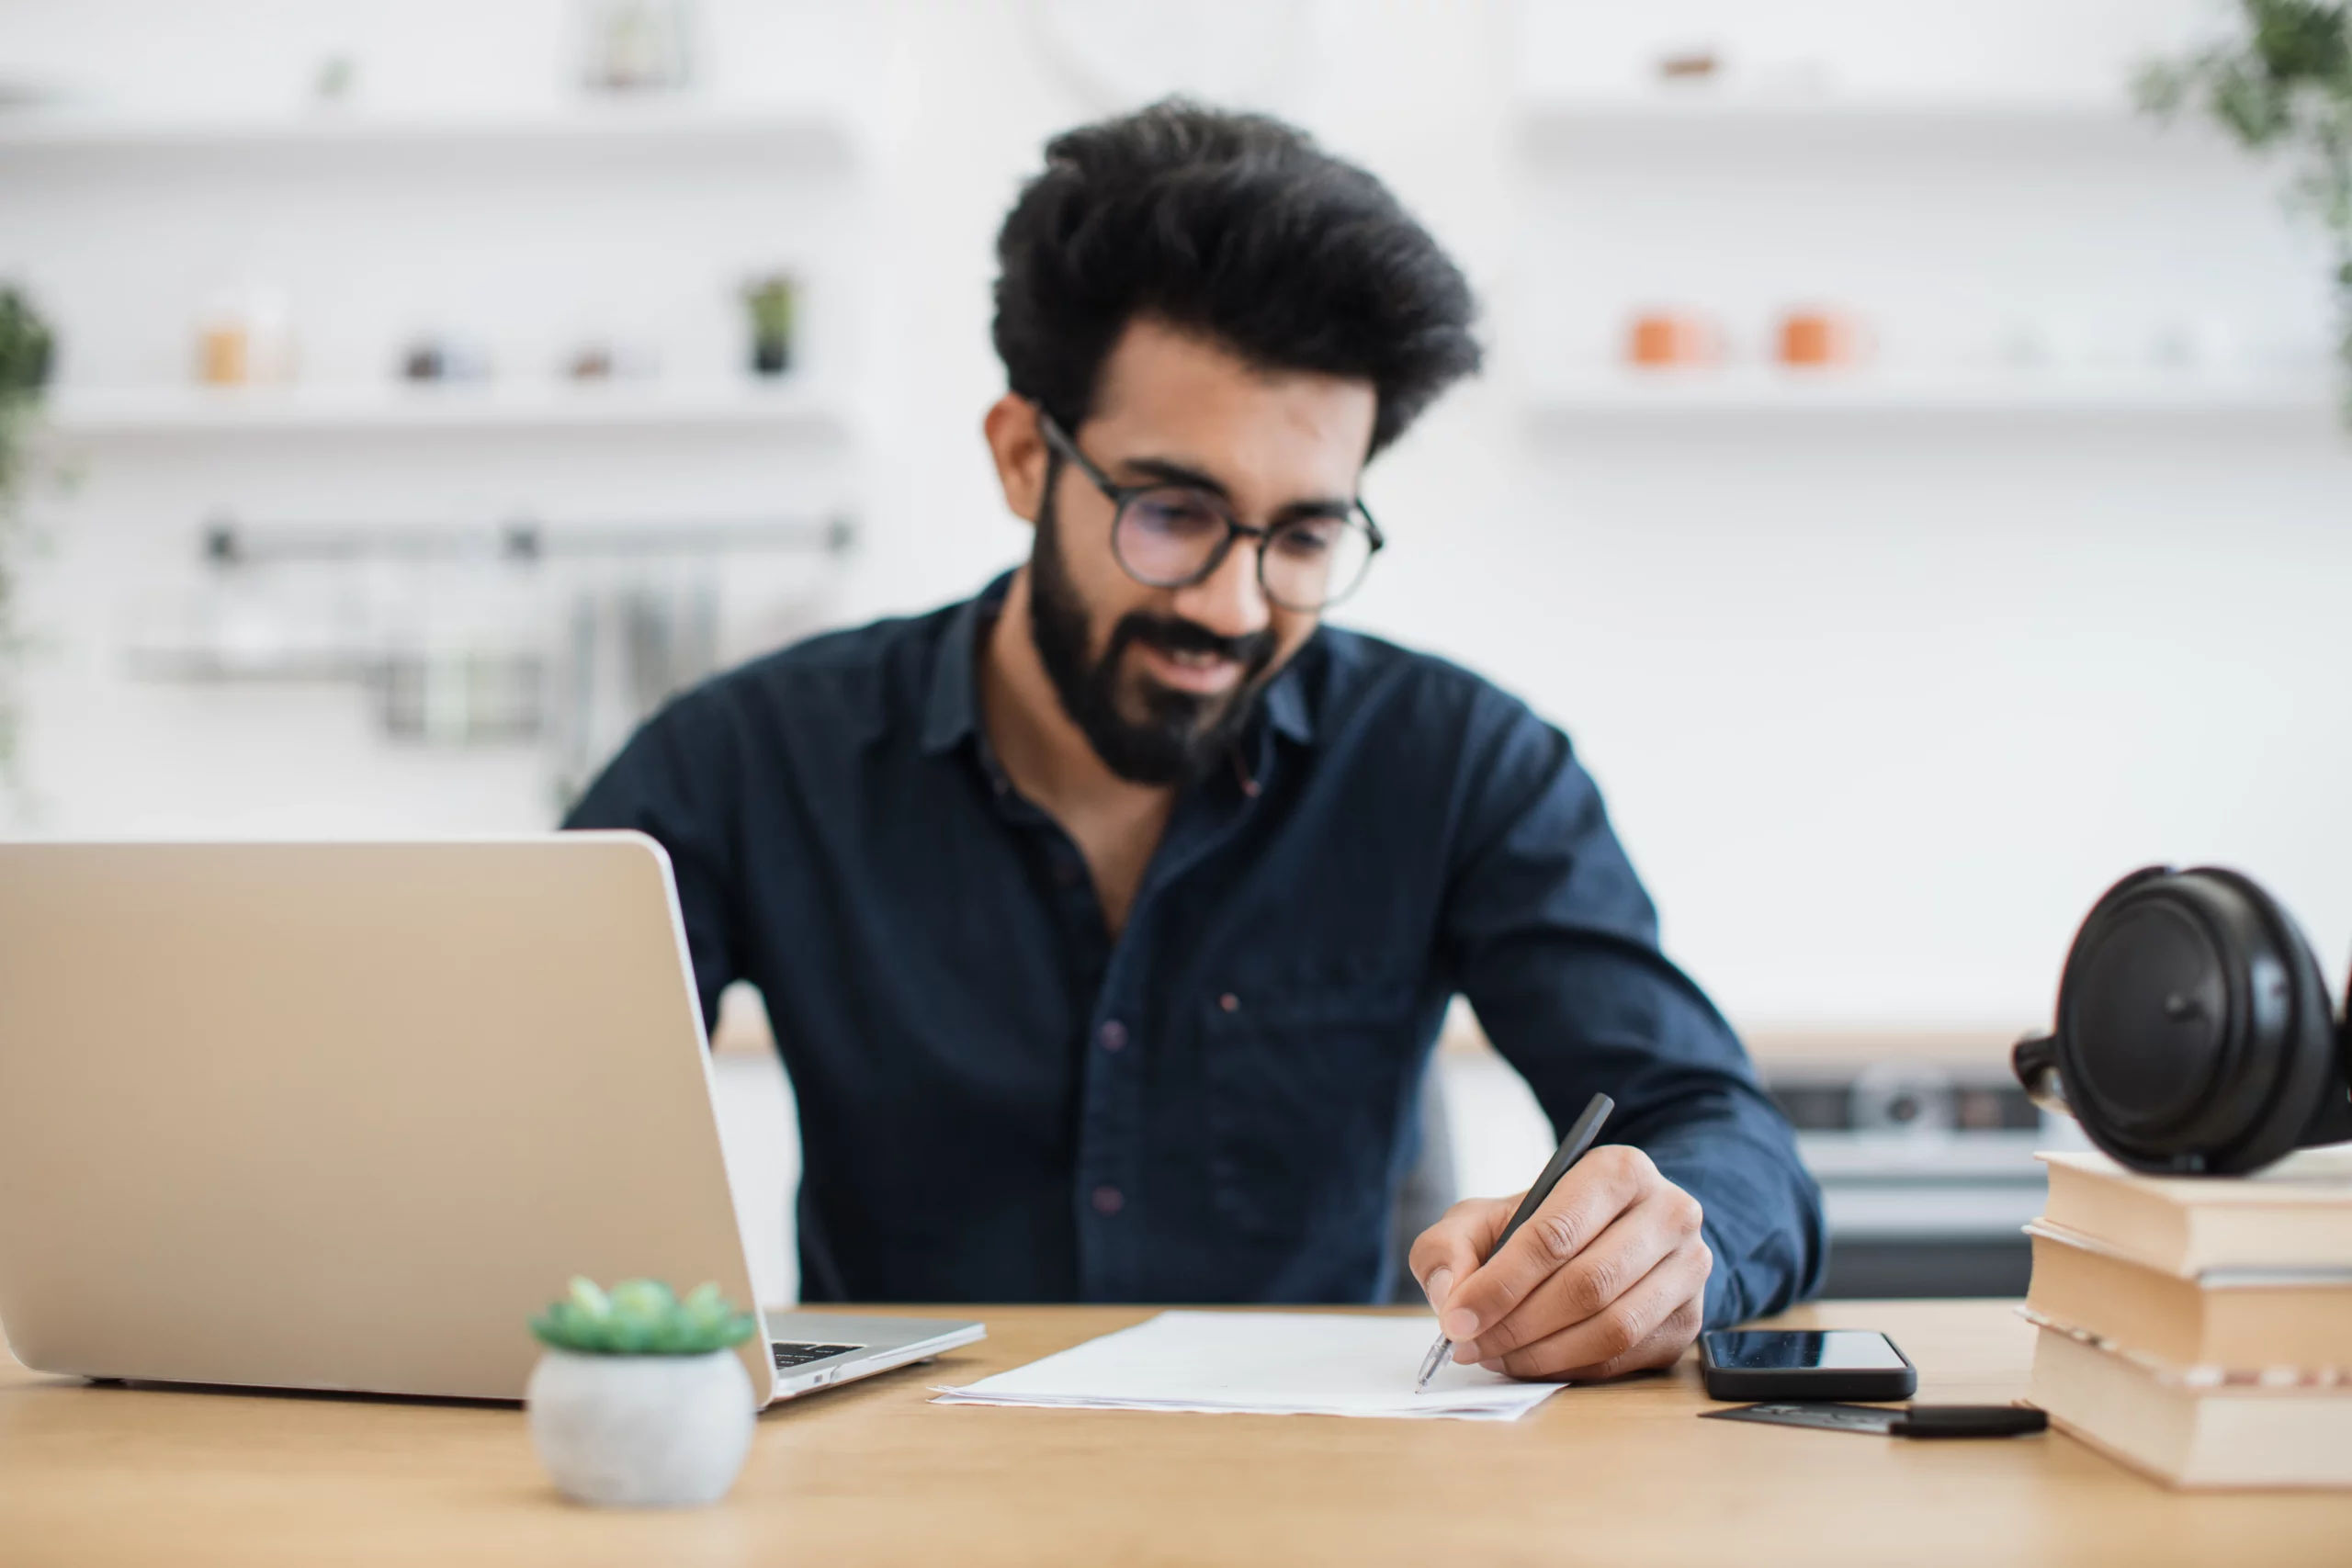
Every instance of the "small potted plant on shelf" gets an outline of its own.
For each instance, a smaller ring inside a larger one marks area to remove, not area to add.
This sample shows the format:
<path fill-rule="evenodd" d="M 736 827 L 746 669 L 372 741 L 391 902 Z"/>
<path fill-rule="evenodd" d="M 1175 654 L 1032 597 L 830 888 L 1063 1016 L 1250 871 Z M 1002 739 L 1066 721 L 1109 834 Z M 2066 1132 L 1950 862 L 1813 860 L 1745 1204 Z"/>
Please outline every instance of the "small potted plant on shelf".
<path fill-rule="evenodd" d="M 533 1333 L 547 1347 L 526 1386 L 532 1440 L 542 1462 L 562 1492 L 580 1502 L 617 1506 L 678 1506 L 714 1503 L 730 1488 L 745 1460 L 755 1417 L 750 1380 L 733 1348 L 756 1330 L 758 1322 L 706 1283 L 680 1300 L 665 1283 L 644 1280 L 625 1281 L 607 1291 L 575 1277 L 569 1294 L 530 1323 Z"/>
<path fill-rule="evenodd" d="M 741 291 L 749 312 L 752 333 L 751 367 L 755 373 L 766 377 L 781 376 L 791 367 L 797 286 L 794 280 L 786 275 L 777 274 L 752 279 Z"/>

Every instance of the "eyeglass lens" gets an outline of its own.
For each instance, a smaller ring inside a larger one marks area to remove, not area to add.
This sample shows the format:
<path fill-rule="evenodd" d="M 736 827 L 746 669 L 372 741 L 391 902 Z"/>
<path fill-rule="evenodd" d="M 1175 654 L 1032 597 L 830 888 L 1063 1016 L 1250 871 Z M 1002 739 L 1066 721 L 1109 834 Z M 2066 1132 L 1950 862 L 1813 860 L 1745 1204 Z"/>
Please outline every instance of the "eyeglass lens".
<path fill-rule="evenodd" d="M 1231 534 L 1227 514 L 1214 496 L 1186 487 L 1154 487 L 1128 497 L 1114 524 L 1114 545 L 1123 567 L 1140 581 L 1155 586 L 1182 586 L 1204 577 Z M 1261 581 L 1269 597 L 1289 609 L 1317 609 L 1351 591 L 1362 578 L 1372 552 L 1369 533 L 1357 519 L 1327 516 L 1294 519 L 1279 525 L 1262 544 L 1259 567 Z"/>

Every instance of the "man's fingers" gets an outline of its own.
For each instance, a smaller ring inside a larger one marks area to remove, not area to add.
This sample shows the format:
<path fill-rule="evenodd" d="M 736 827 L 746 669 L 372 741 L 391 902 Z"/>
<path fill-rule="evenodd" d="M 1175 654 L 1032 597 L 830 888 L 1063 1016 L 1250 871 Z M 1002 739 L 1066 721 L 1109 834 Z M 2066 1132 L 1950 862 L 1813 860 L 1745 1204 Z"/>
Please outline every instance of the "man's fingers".
<path fill-rule="evenodd" d="M 1502 1322 L 1533 1289 L 1591 1243 L 1650 1183 L 1660 1180 L 1646 1154 L 1625 1145 L 1597 1147 L 1567 1172 L 1534 1215 L 1467 1281 L 1459 1280 L 1441 1324 L 1446 1335 L 1458 1342 L 1479 1338 L 1488 1327 Z"/>
<path fill-rule="evenodd" d="M 1430 1299 L 1433 1310 L 1442 1313 L 1453 1287 L 1477 1270 L 1519 1201 L 1514 1199 L 1471 1199 L 1457 1203 L 1416 1239 L 1408 1253 L 1408 1266 Z"/>
<path fill-rule="evenodd" d="M 1487 1361 L 1600 1314 L 1696 1232 L 1695 1225 L 1685 1231 L 1670 1210 L 1679 1193 L 1652 1193 L 1619 1214 L 1597 1237 L 1533 1287 L 1500 1321 L 1487 1325 L 1472 1342 L 1458 1345 L 1454 1359 L 1464 1363 Z"/>
<path fill-rule="evenodd" d="M 1671 1362 L 1697 1334 L 1712 1258 L 1704 1244 L 1694 1240 L 1674 1251 L 1600 1314 L 1485 1362 L 1489 1368 L 1518 1378 L 1590 1381 Z"/>
<path fill-rule="evenodd" d="M 1606 1362 L 1527 1375 L 1529 1381 L 1596 1382 L 1672 1366 L 1685 1352 L 1701 1329 L 1703 1300 L 1696 1295 L 1668 1314 L 1666 1322 L 1641 1343 Z"/>
<path fill-rule="evenodd" d="M 1692 1297 L 1668 1315 L 1668 1320 L 1643 1343 L 1609 1361 L 1583 1368 L 1572 1368 L 1557 1375 L 1563 1381 L 1596 1382 L 1636 1372 L 1671 1367 L 1684 1355 L 1702 1326 L 1703 1293 Z"/>

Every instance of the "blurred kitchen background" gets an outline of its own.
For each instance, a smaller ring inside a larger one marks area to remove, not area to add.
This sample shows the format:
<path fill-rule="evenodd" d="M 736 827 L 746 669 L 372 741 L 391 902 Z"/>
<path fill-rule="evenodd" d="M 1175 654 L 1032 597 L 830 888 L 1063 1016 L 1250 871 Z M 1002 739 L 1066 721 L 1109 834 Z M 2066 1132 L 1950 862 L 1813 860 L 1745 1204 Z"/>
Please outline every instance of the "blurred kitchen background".
<path fill-rule="evenodd" d="M 2006 1084 L 2006 1044 L 2044 1018 L 2073 927 L 2108 882 L 2142 863 L 2222 861 L 2256 874 L 2301 913 L 2333 972 L 2352 950 L 2352 443 L 2336 414 L 2327 240 L 2283 209 L 2284 176 L 2192 116 L 2163 128 L 2132 107 L 2132 73 L 2236 26 L 2229 0 L 0 0 L 0 272 L 55 330 L 53 373 L 20 495 L 23 722 L 7 831 L 65 836 L 443 834 L 543 829 L 651 705 L 711 671 L 811 631 L 967 596 L 1027 547 L 996 495 L 978 423 L 1002 379 L 987 341 L 993 228 L 1052 130 L 1176 90 L 1283 113 L 1385 176 L 1454 251 L 1482 291 L 1493 365 L 1372 469 L 1366 491 L 1393 543 L 1344 621 L 1453 656 L 1523 694 L 1574 735 L 1664 911 L 1666 940 L 1748 1036 L 1831 1192 L 1835 1289 L 1852 1294 L 2018 1291 L 2047 1129 Z M 734 997 L 721 1035 L 721 1111 L 763 1296 L 789 1298 L 793 1123 L 753 998 Z M 1441 1057 L 1455 1187 L 1515 1190 L 1550 1145 L 1540 1112 L 1461 1016 Z"/>

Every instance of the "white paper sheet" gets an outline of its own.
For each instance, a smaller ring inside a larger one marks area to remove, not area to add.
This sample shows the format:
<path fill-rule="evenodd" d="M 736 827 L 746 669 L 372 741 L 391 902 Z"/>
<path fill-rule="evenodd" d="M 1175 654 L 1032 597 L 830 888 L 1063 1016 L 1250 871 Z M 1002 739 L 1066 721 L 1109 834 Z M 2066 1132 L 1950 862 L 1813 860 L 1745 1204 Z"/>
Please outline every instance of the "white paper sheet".
<path fill-rule="evenodd" d="M 1217 1413 L 1308 1414 L 1380 1417 L 1515 1420 L 1557 1390 L 1557 1384 L 1519 1382 L 1476 1368 L 1445 1364 L 1424 1394 L 1412 1391 L 1419 1366 L 1437 1333 L 1431 1317 L 1320 1314 L 1172 1312 L 963 1388 L 941 1388 L 933 1403 Z"/>

